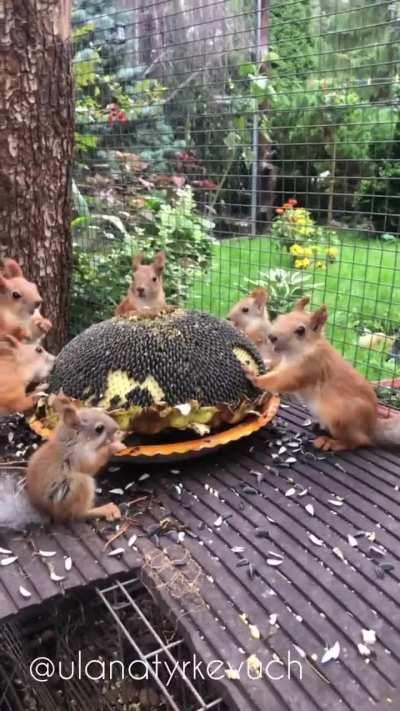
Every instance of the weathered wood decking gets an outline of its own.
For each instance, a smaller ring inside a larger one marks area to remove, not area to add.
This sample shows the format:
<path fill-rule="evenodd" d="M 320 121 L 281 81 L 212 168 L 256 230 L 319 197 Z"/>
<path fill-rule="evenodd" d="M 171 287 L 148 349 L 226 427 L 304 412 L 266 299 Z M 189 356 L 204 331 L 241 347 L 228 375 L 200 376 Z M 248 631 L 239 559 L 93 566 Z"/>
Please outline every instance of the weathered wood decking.
<path fill-rule="evenodd" d="M 394 453 L 372 450 L 336 456 L 318 454 L 304 443 L 311 437 L 304 412 L 293 406 L 282 409 L 278 427 L 202 459 L 172 468 L 130 468 L 112 472 L 99 486 L 124 489 L 124 494 L 113 494 L 114 501 L 136 501 L 128 508 L 131 525 L 124 535 L 103 548 L 115 530 L 114 526 L 81 524 L 38 531 L 25 536 L 9 532 L 0 536 L 0 546 L 13 551 L 19 560 L 0 569 L 0 614 L 4 620 L 20 612 L 34 613 L 34 607 L 70 590 L 89 585 L 106 588 L 112 578 L 137 575 L 150 585 L 163 606 L 167 605 L 193 650 L 205 661 L 222 660 L 225 668 L 242 666 L 240 680 L 213 681 L 217 691 L 238 711 L 264 710 L 325 711 L 400 708 L 400 458 Z M 254 654 L 264 667 L 263 678 L 250 680 L 245 661 Z M 363 630 L 375 630 L 377 638 L 366 658 L 359 651 Z M 268 675 L 265 666 L 275 658 L 287 665 L 289 656 L 303 667 L 301 679 L 298 665 L 292 665 L 290 680 L 284 665 L 270 665 Z M 321 664 L 321 657 L 338 641 L 340 646 L 338 659 Z M 125 485 L 147 471 L 151 476 L 139 482 L 140 491 Z M 49 566 L 66 580 L 53 583 Z M 41 550 L 57 553 L 48 559 L 34 553 Z M 124 548 L 117 558 L 109 557 L 111 548 Z M 70 556 L 74 564 L 68 573 L 63 561 Z M 21 585 L 33 594 L 25 599 L 19 589 Z M 127 541 L 136 532 L 138 538 L 130 548 Z"/>

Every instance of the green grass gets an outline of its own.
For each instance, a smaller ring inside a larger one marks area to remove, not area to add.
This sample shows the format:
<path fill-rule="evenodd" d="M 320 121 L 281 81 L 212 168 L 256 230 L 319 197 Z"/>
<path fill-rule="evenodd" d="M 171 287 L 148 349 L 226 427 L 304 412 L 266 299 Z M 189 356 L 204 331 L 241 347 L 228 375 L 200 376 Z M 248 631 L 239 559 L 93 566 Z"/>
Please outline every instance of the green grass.
<path fill-rule="evenodd" d="M 400 374 L 400 365 L 395 367 L 387 362 L 387 354 L 384 348 L 377 350 L 358 346 L 358 338 L 363 325 L 373 331 L 395 333 L 400 324 L 400 242 L 386 242 L 374 237 L 367 238 L 356 232 L 344 231 L 338 234 L 340 241 L 340 259 L 325 270 L 316 270 L 314 282 L 324 284 L 313 292 L 312 302 L 314 306 L 325 303 L 329 306 L 330 315 L 327 333 L 332 343 L 372 381 Z M 255 238 L 236 238 L 219 242 L 214 248 L 211 269 L 195 285 L 190 295 L 189 306 L 206 310 L 223 317 L 246 290 L 246 279 L 259 280 L 264 272 L 271 267 L 290 267 L 290 256 L 267 236 Z"/>

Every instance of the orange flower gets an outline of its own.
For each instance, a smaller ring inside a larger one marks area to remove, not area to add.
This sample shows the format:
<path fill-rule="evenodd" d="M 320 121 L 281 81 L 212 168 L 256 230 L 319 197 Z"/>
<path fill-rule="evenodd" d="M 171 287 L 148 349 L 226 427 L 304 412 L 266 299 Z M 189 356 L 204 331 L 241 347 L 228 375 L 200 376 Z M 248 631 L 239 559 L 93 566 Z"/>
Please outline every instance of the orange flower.
<path fill-rule="evenodd" d="M 289 202 L 285 202 L 282 207 L 284 210 L 287 209 L 291 208 L 291 204 Z"/>
<path fill-rule="evenodd" d="M 278 215 L 279 213 L 279 215 L 284 213 L 284 209 L 280 207 L 281 208 L 276 208 L 275 211 Z"/>

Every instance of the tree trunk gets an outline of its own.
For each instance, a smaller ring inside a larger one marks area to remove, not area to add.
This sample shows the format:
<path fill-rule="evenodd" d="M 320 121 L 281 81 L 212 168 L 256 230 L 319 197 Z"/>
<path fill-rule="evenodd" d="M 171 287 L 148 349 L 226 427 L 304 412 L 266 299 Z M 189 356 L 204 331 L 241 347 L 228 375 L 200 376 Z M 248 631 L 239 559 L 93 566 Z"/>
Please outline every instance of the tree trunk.
<path fill-rule="evenodd" d="M 71 67 L 70 24 L 71 0 L 4 0 L 0 6 L 0 255 L 13 257 L 18 260 L 29 278 L 37 283 L 43 299 L 43 313 L 53 321 L 54 327 L 46 345 L 55 352 L 65 343 L 68 335 L 70 284 L 72 265 L 72 248 L 70 230 L 70 190 L 73 149 L 73 93 Z"/>

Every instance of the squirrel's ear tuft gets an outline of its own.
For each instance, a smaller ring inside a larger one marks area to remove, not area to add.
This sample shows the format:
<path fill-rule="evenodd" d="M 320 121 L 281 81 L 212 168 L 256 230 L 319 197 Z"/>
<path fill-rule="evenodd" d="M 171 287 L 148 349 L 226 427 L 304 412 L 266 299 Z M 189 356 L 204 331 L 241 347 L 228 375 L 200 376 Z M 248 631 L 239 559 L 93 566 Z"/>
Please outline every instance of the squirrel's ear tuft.
<path fill-rule="evenodd" d="M 254 300 L 255 303 L 258 308 L 264 308 L 268 300 L 269 295 L 267 290 L 266 289 L 262 287 L 258 287 L 252 291 L 250 295 Z"/>
<path fill-rule="evenodd" d="M 3 271 L 5 277 L 8 278 L 23 277 L 23 272 L 19 264 L 14 259 L 4 258 L 3 261 L 4 268 Z"/>
<path fill-rule="evenodd" d="M 140 252 L 133 257 L 132 262 L 132 267 L 133 271 L 136 271 L 141 264 L 143 260 L 144 256 L 143 252 Z"/>
<path fill-rule="evenodd" d="M 316 311 L 311 314 L 310 322 L 310 326 L 312 330 L 316 332 L 320 332 L 327 321 L 328 315 L 327 307 L 325 305 L 321 305 Z"/>
<path fill-rule="evenodd" d="M 164 251 L 159 251 L 155 256 L 153 262 L 153 267 L 157 275 L 161 275 L 164 269 L 166 261 L 166 256 Z"/>
<path fill-rule="evenodd" d="M 310 298 L 306 296 L 300 299 L 295 303 L 294 308 L 295 311 L 299 311 L 303 312 L 304 311 L 306 306 L 310 303 Z"/>

